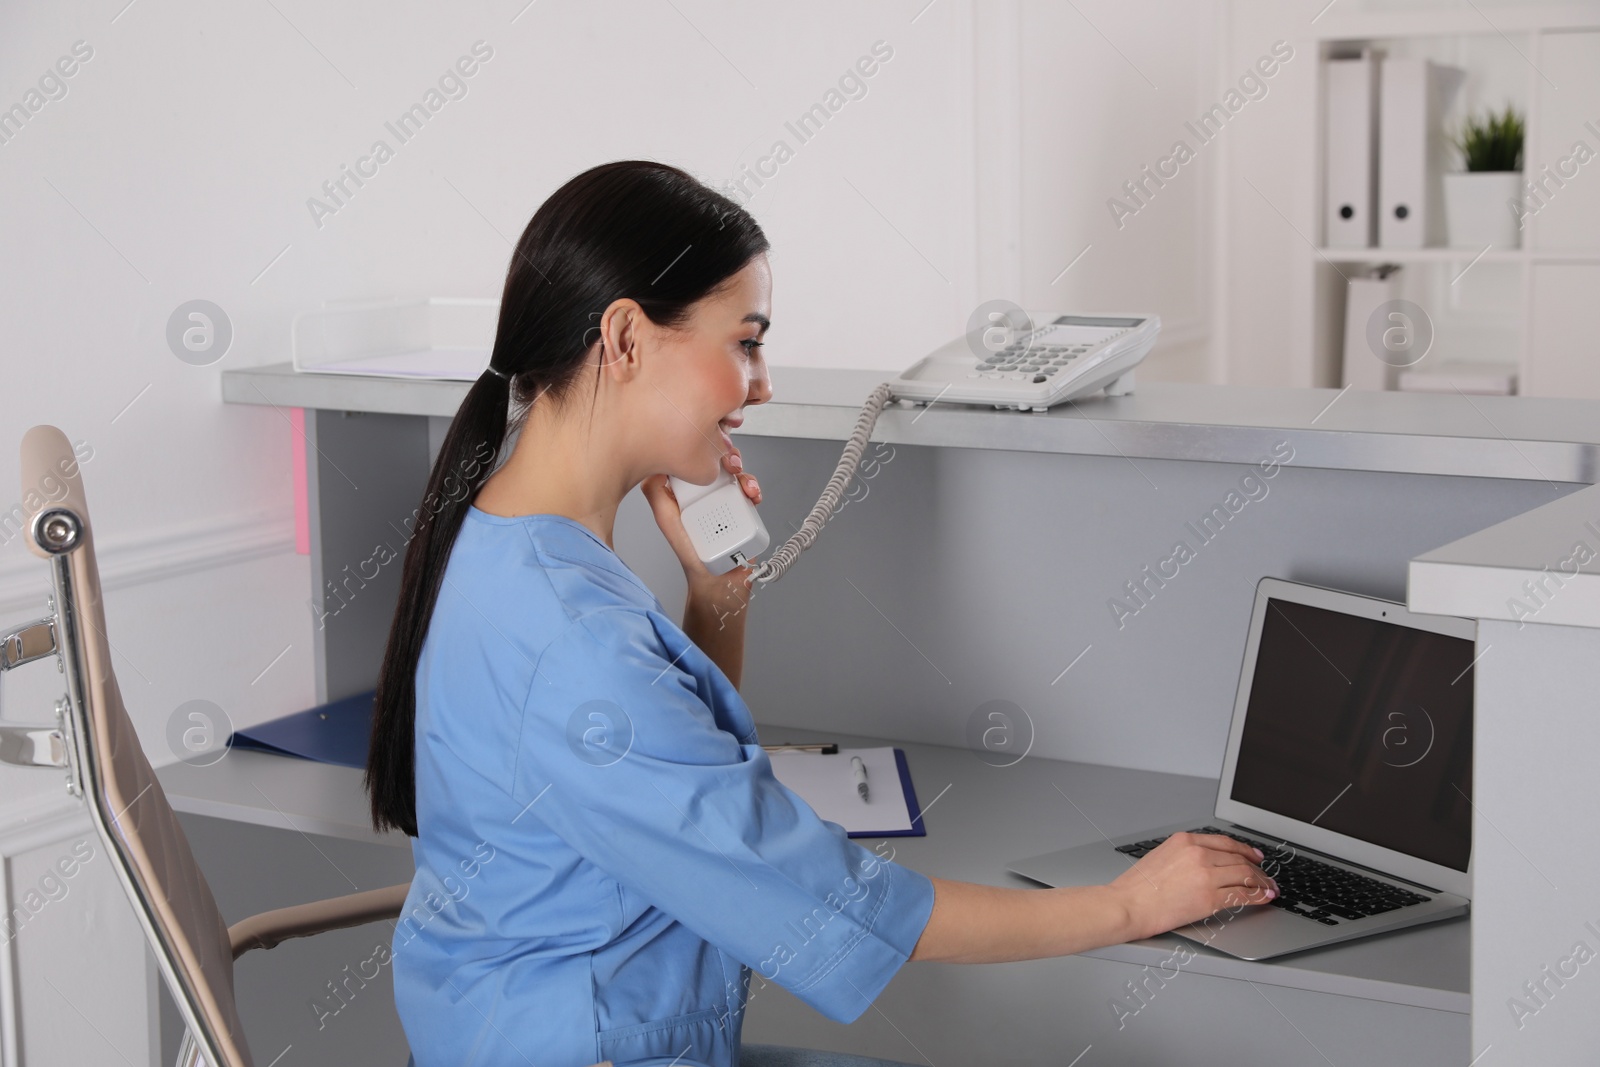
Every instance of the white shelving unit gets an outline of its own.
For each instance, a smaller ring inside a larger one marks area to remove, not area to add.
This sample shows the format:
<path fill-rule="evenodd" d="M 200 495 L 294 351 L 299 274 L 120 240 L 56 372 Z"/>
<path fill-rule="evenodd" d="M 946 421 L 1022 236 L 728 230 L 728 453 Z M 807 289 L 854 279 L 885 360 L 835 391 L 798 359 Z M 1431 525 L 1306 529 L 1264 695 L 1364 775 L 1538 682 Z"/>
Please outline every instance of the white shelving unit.
<path fill-rule="evenodd" d="M 1386 58 L 1426 58 L 1466 69 L 1466 80 L 1443 120 L 1454 131 L 1465 116 L 1511 105 L 1526 119 L 1523 180 L 1542 180 L 1548 194 L 1527 214 L 1519 248 L 1443 248 L 1402 249 L 1326 247 L 1321 207 L 1325 193 L 1325 67 L 1319 72 L 1314 93 L 1314 180 L 1318 213 L 1311 322 L 1313 363 L 1337 377 L 1342 363 L 1345 281 L 1355 270 L 1387 262 L 1401 265 L 1398 296 L 1420 305 L 1433 321 L 1436 342 L 1424 363 L 1437 370 L 1461 362 L 1494 364 L 1516 370 L 1519 395 L 1600 399 L 1600 207 L 1600 2 L 1551 6 L 1488 6 L 1380 11 L 1333 7 L 1314 25 L 1319 62 L 1372 49 Z M 1574 144 L 1581 140 L 1596 157 L 1583 164 L 1573 158 Z"/>

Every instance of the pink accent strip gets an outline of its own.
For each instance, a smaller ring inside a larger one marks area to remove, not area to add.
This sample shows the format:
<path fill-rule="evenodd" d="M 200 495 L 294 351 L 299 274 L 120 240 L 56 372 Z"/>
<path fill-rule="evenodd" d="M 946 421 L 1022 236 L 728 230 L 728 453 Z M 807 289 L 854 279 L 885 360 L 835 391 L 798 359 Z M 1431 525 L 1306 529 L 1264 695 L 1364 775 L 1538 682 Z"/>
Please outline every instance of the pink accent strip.
<path fill-rule="evenodd" d="M 294 506 L 295 510 L 295 536 L 297 554 L 310 555 L 309 505 L 304 408 L 294 408 L 290 410 Z"/>

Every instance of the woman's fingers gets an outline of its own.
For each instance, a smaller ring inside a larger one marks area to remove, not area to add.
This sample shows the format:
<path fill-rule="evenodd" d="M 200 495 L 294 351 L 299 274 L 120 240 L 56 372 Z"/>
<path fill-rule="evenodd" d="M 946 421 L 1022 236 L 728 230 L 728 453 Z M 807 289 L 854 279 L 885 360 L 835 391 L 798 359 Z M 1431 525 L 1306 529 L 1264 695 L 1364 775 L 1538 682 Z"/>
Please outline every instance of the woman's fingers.
<path fill-rule="evenodd" d="M 1223 907 L 1234 908 L 1244 904 L 1263 905 L 1270 903 L 1278 894 L 1277 888 L 1266 875 L 1256 871 L 1240 875 L 1223 873 L 1213 891 L 1212 910 L 1217 910 Z M 1229 868 L 1220 870 L 1233 870 Z"/>
<path fill-rule="evenodd" d="M 652 511 L 655 521 L 688 574 L 705 573 L 705 567 L 699 560 L 683 526 L 680 507 L 671 489 L 667 474 L 657 474 L 646 478 L 640 486 Z"/>
<path fill-rule="evenodd" d="M 1244 885 L 1271 889 L 1275 894 L 1278 888 L 1275 880 L 1258 866 L 1263 858 L 1261 851 L 1225 835 L 1201 834 L 1193 836 L 1196 842 L 1212 851 L 1215 863 L 1219 866 L 1243 868 Z"/>
<path fill-rule="evenodd" d="M 1221 853 L 1231 853 L 1246 857 L 1253 862 L 1263 858 L 1262 854 L 1256 849 L 1226 835 L 1199 833 L 1181 833 L 1172 836 L 1188 839 L 1192 842 Z"/>
<path fill-rule="evenodd" d="M 1245 903 L 1259 905 L 1268 903 L 1277 896 L 1278 890 L 1267 876 L 1257 873 L 1246 877 L 1236 882 L 1230 879 L 1229 883 L 1217 888 L 1218 897 L 1226 901 L 1230 907 Z"/>
<path fill-rule="evenodd" d="M 683 534 L 680 509 L 666 475 L 652 475 L 641 483 L 640 488 L 650 506 L 657 524 L 674 548 L 678 548 L 678 543 Z"/>
<path fill-rule="evenodd" d="M 723 462 L 726 469 L 733 474 L 747 496 L 753 503 L 760 504 L 761 497 L 759 485 L 754 477 L 743 471 L 742 464 L 742 457 L 737 450 L 725 455 Z"/>
<path fill-rule="evenodd" d="M 657 474 L 645 478 L 640 484 L 640 488 L 654 511 L 665 502 L 670 501 L 675 507 L 676 501 L 670 489 L 667 475 Z"/>
<path fill-rule="evenodd" d="M 1230 849 L 1212 848 L 1202 844 L 1206 850 L 1202 855 L 1204 861 L 1209 862 L 1222 880 L 1222 884 L 1259 886 L 1276 889 L 1276 881 L 1262 870 L 1254 858 L 1254 850 L 1246 846 L 1243 853 Z"/>
<path fill-rule="evenodd" d="M 1245 905 L 1267 905 L 1277 896 L 1277 888 L 1270 878 L 1243 857 L 1210 867 L 1212 885 L 1208 900 L 1204 907 L 1207 914 L 1218 914 L 1226 911 L 1235 914 Z M 1191 921 L 1203 919 L 1205 915 L 1195 915 Z"/>
<path fill-rule="evenodd" d="M 657 474 L 647 478 L 639 485 L 659 524 L 664 520 L 680 520 L 681 512 L 676 497 L 671 488 L 668 476 L 664 474 Z M 667 530 L 670 524 L 664 524 L 662 529 Z"/>

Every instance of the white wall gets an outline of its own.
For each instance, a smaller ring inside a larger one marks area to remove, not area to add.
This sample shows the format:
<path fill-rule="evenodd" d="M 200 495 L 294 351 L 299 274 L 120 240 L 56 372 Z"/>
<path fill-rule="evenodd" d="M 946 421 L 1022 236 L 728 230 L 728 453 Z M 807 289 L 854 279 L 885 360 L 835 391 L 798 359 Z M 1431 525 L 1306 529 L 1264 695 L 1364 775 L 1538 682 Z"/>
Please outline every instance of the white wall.
<path fill-rule="evenodd" d="M 221 370 L 287 360 L 291 316 L 327 301 L 383 296 L 498 296 L 510 246 L 540 202 L 569 176 L 606 159 L 645 157 L 674 162 L 712 182 L 736 177 L 784 138 L 795 154 L 748 202 L 774 244 L 774 322 L 768 356 L 777 363 L 898 369 L 961 330 L 978 301 L 1003 296 L 1027 305 L 1160 312 L 1168 326 L 1145 377 L 1219 381 L 1224 367 L 1209 347 L 1219 292 L 1213 202 L 1221 153 L 1203 151 L 1147 206 L 1118 226 L 1106 204 L 1218 96 L 1221 0 L 831 3 L 752 9 L 731 2 L 394 4 L 287 0 L 224 7 L 174 0 L 73 5 L 17 0 L 0 11 L 0 107 L 39 105 L 0 145 L 0 369 L 0 512 L 22 498 L 11 457 L 27 426 L 50 422 L 94 450 L 85 466 L 119 680 L 152 760 L 171 761 L 168 727 L 184 702 L 208 699 L 244 726 L 312 703 L 308 560 L 293 553 L 290 425 L 284 411 L 220 403 Z M 12 1039 L 0 1047 L 33 1063 L 111 1061 L 101 1041 L 137 1063 L 150 1039 L 142 998 L 94 996 L 66 1006 L 30 963 L 21 969 L 20 1004 L 0 1003 Z M 113 957 L 135 959 L 138 939 L 105 867 L 89 865 L 69 911 L 82 922 L 42 923 L 19 934 L 17 960 L 51 959 L 51 980 L 81 992 L 87 928 Z M 0 836 L 45 816 L 56 829 L 5 847 L 9 894 L 85 829 L 52 772 L 0 768 Z M 234 330 L 226 358 L 203 368 L 178 360 L 165 340 L 169 316 L 193 298 L 219 304 Z M 42 613 L 46 570 L 14 537 L 0 547 L 0 618 L 15 623 Z M 480 40 L 493 55 L 406 145 L 384 129 Z M 783 125 L 818 101 L 880 40 L 894 53 L 813 139 L 801 145 Z M 382 137 L 397 151 L 335 214 L 315 220 L 306 202 Z M 7 717 L 43 719 L 56 693 L 55 673 L 38 666 L 8 681 Z M 1271 380 L 1277 351 L 1242 331 L 1261 358 L 1243 376 Z"/>
<path fill-rule="evenodd" d="M 52 422 L 94 450 L 85 470 L 112 608 L 173 624 L 211 611 L 249 624 L 183 627 L 185 639 L 122 671 L 175 686 L 162 707 L 129 695 L 149 745 L 183 698 L 214 699 L 242 724 L 298 707 L 310 693 L 306 587 L 296 576 L 235 589 L 208 578 L 200 602 L 177 600 L 175 580 L 292 548 L 291 427 L 281 411 L 219 403 L 221 370 L 286 360 L 291 316 L 328 300 L 404 295 L 497 296 L 510 244 L 540 201 L 567 177 L 601 160 L 638 156 L 671 160 L 712 181 L 737 177 L 781 138 L 797 151 L 749 202 L 774 241 L 774 363 L 898 368 L 959 330 L 979 300 L 1006 295 L 1027 304 L 1157 309 L 1169 326 L 1151 375 L 1205 378 L 1211 305 L 1207 152 L 1119 230 L 1106 205 L 1215 96 L 1210 51 L 1214 7 L 1182 3 L 841 5 L 741 17 L 734 6 L 509 4 L 484 5 L 266 6 L 217 12 L 204 5 L 142 5 L 91 14 L 42 3 L 9 6 L 0 37 L 0 107 L 18 101 L 80 40 L 93 54 L 0 150 L 0 241 L 4 247 L 4 449 L 34 422 Z M 172 310 L 195 297 L 217 302 L 233 323 L 233 346 L 219 363 L 197 368 L 174 357 L 164 335 Z M 384 128 L 478 40 L 494 54 L 411 142 L 401 146 Z M 894 54 L 813 140 L 800 145 L 783 124 L 819 100 L 879 40 Z M 395 157 L 319 226 L 306 203 L 380 137 L 397 145 Z M 27 613 L 44 592 L 44 568 L 13 540 L 0 547 L 0 605 Z M 22 490 L 0 464 L 0 496 L 16 502 Z M 263 610 L 284 614 L 277 630 L 260 622 Z"/>

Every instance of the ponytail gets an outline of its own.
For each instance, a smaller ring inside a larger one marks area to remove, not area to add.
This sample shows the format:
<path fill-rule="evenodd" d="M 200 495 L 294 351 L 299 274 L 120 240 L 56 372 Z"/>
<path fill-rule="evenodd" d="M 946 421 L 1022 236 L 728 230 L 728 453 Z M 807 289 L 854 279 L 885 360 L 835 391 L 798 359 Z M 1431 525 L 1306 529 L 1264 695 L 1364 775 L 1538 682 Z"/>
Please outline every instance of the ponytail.
<path fill-rule="evenodd" d="M 492 469 L 506 433 L 510 384 L 506 378 L 486 370 L 469 390 L 446 435 L 430 477 L 406 553 L 398 601 L 378 680 L 365 781 L 374 825 L 380 831 L 394 827 L 416 837 L 414 773 L 415 672 L 452 545 L 464 521 L 467 508 Z"/>

